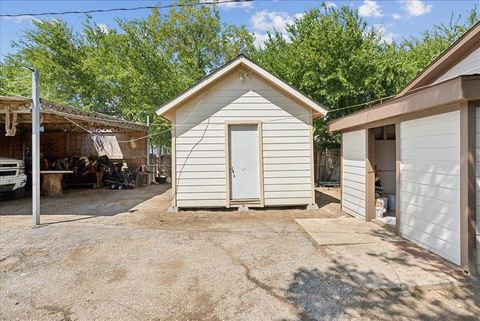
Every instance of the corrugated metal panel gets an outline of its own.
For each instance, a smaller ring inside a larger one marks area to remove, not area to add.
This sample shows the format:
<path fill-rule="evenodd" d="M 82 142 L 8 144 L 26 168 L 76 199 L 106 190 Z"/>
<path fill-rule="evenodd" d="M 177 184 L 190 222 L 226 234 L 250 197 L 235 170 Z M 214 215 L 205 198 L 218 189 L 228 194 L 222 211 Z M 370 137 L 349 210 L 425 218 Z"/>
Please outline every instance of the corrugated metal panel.
<path fill-rule="evenodd" d="M 400 123 L 400 157 L 401 161 L 400 174 L 400 232 L 402 236 L 427 249 L 455 263 L 460 264 L 460 163 L 460 116 L 459 111 L 447 113 L 408 121 Z"/>
<path fill-rule="evenodd" d="M 342 134 L 343 161 L 342 178 L 342 207 L 345 212 L 354 216 L 361 217 L 365 217 L 365 202 L 366 178 L 365 174 L 366 154 L 366 130 L 360 130 Z"/>
<path fill-rule="evenodd" d="M 186 105 L 178 109 L 176 113 L 177 185 L 178 183 L 177 206 L 182 207 L 211 206 L 225 206 L 226 188 L 225 155 L 225 122 L 230 121 L 262 120 L 264 185 L 265 205 L 299 205 L 311 203 L 310 141 L 311 137 L 309 111 L 302 107 L 297 103 L 255 77 L 253 73 L 242 82 L 236 73 L 223 80 L 204 94 L 192 100 Z M 195 202 L 190 198 L 195 197 Z"/>

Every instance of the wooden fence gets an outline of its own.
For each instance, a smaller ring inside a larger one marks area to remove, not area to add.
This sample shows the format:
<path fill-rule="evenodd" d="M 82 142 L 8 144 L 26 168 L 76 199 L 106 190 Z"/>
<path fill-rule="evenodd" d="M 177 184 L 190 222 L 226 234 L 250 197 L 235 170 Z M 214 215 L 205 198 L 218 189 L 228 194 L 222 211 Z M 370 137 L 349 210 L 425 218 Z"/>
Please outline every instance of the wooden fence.
<path fill-rule="evenodd" d="M 316 149 L 314 155 L 314 164 L 315 182 L 318 184 L 340 184 L 340 167 L 341 149 L 321 149 L 323 150 Z"/>

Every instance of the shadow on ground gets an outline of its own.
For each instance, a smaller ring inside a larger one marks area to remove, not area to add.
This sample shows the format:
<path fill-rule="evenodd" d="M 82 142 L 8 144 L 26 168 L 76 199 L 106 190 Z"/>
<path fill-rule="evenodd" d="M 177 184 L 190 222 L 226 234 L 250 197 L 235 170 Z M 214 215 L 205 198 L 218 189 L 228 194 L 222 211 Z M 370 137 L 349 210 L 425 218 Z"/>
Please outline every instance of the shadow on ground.
<path fill-rule="evenodd" d="M 326 271 L 321 271 L 314 269 L 299 268 L 293 275 L 293 279 L 286 290 L 286 299 L 300 311 L 298 319 L 303 321 L 318 320 L 348 320 L 358 318 L 381 320 L 396 320 L 400 319 L 409 320 L 477 320 L 480 312 L 480 286 L 475 280 L 469 287 L 455 288 L 448 288 L 440 290 L 424 290 L 418 289 L 411 291 L 371 290 L 360 287 L 361 282 L 368 283 L 382 276 L 371 273 L 364 273 L 357 271 L 353 265 L 337 265 Z M 353 270 L 357 276 L 366 279 L 359 282 L 347 278 Z M 456 304 L 449 304 L 449 300 L 457 300 Z M 460 298 L 462 306 L 457 303 Z M 385 278 L 384 282 L 389 282 Z"/>
<path fill-rule="evenodd" d="M 320 209 L 324 206 L 331 204 L 340 204 L 339 192 L 339 188 L 333 188 L 329 189 L 325 188 L 321 190 L 317 189 L 316 188 L 315 194 L 316 202 Z"/>
<path fill-rule="evenodd" d="M 65 189 L 63 195 L 55 197 L 41 197 L 41 211 L 42 215 L 74 215 L 97 216 L 113 216 L 120 213 L 131 212 L 136 212 L 135 207 L 150 200 L 155 197 L 164 194 L 171 186 L 167 184 L 155 185 L 128 190 L 111 190 L 106 188 L 100 189 Z M 30 196 L 17 200 L 0 201 L 0 215 L 31 215 L 32 202 Z"/>

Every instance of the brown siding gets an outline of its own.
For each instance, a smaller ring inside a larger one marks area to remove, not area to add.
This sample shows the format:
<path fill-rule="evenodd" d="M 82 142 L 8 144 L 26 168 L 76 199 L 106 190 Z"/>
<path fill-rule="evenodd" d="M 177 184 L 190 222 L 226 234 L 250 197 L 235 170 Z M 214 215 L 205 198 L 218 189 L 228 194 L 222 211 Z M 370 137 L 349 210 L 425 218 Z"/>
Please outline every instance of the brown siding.
<path fill-rule="evenodd" d="M 5 136 L 5 127 L 0 125 L 0 157 L 7 157 L 11 158 L 22 159 L 23 134 L 22 132 L 17 132 L 16 136 L 10 137 Z"/>
<path fill-rule="evenodd" d="M 48 158 L 53 158 L 82 156 L 97 155 L 97 154 L 89 133 L 71 132 L 61 132 L 47 131 L 41 134 L 41 152 Z M 18 133 L 13 137 L 5 137 L 3 134 L 0 140 L 0 156 L 21 159 L 22 155 L 23 137 L 25 137 L 25 146 L 31 147 L 30 132 Z M 120 147 L 125 160 L 129 165 L 142 165 L 146 163 L 146 139 L 138 139 L 133 144 L 129 143 L 119 143 Z M 119 141 L 125 141 L 142 137 L 147 133 L 137 131 L 122 133 L 114 133 Z"/>

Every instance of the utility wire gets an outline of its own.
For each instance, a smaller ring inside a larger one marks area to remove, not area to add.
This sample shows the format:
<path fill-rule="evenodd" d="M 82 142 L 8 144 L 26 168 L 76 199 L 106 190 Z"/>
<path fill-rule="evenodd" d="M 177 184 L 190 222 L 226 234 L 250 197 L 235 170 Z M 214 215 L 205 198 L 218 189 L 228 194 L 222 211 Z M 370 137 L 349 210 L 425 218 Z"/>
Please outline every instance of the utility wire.
<path fill-rule="evenodd" d="M 304 118 L 319 115 L 325 117 L 324 113 L 316 112 L 312 112 L 307 114 L 302 115 L 298 115 L 284 116 L 264 121 L 266 123 L 273 123 L 284 120 L 294 118 Z M 61 112 L 51 109 L 47 108 L 50 113 L 56 114 L 64 118 L 73 124 L 92 135 L 100 137 L 97 133 L 84 127 L 70 119 L 69 114 Z M 369 104 L 389 99 L 395 96 L 394 94 L 390 96 L 384 97 L 359 104 L 342 107 L 328 110 L 327 114 L 331 112 L 353 108 L 360 107 Z M 195 112 L 198 108 L 199 104 L 198 102 L 193 111 L 181 122 L 176 124 L 172 124 L 171 128 L 186 126 L 190 126 L 199 125 L 196 123 L 185 123 Z M 133 139 L 135 141 L 144 139 L 148 137 L 153 137 L 162 134 L 171 130 L 172 129 L 168 129 L 155 133 L 150 134 L 140 137 Z M 128 143 L 132 141 L 131 139 L 127 141 L 119 141 L 119 143 Z M 89 120 L 88 116 L 81 119 Z M 156 125 L 162 125 L 153 123 L 149 126 Z M 115 123 L 112 119 L 112 125 L 115 125 Z M 143 124 L 142 122 L 137 124 Z"/>
<path fill-rule="evenodd" d="M 214 1 L 200 1 L 192 3 L 177 3 L 160 6 L 144 6 L 128 8 L 122 8 L 100 9 L 96 9 L 81 11 L 72 11 L 54 12 L 32 13 L 6 14 L 0 14 L 0 17 L 19 17 L 32 16 L 56 15 L 79 14 L 102 13 L 108 12 L 123 11 L 132 11 L 152 9 L 160 9 L 176 7 L 189 7 L 207 5 L 216 5 L 226 3 L 234 3 L 249 2 L 254 0 L 224 0 L 218 1 L 212 0 Z"/>

